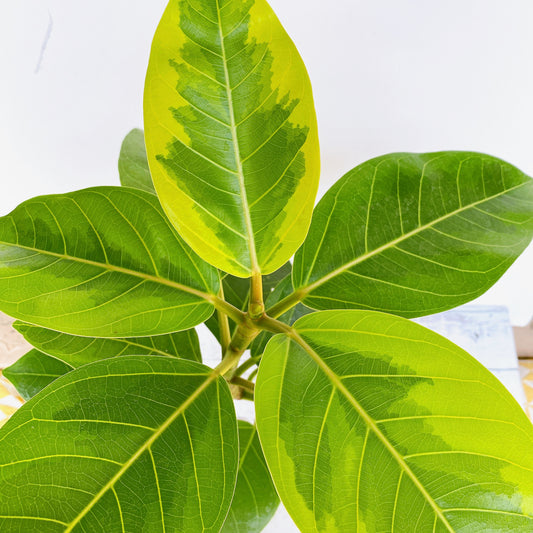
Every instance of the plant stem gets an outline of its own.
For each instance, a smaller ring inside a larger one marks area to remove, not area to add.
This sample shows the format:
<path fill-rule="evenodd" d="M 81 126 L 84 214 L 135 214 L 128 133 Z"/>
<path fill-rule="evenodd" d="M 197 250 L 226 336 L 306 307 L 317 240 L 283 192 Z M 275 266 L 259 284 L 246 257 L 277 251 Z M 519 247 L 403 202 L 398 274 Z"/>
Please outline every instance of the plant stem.
<path fill-rule="evenodd" d="M 221 362 L 228 360 L 233 361 L 233 365 L 225 373 L 229 373 L 228 377 L 230 380 L 233 376 L 233 373 L 242 355 L 249 345 L 261 331 L 256 323 L 250 319 L 249 315 L 243 315 L 244 317 L 242 322 L 237 327 L 232 337 L 228 347 Z"/>
<path fill-rule="evenodd" d="M 247 400 L 252 402 L 254 401 L 254 397 L 253 393 L 243 389 L 241 389 L 241 395 L 240 399 L 243 400 Z"/>
<path fill-rule="evenodd" d="M 240 324 L 244 322 L 246 314 L 234 306 L 227 302 L 223 299 L 217 296 L 213 296 L 209 301 L 214 305 L 215 309 L 226 315 L 234 321 L 235 323 Z"/>
<path fill-rule="evenodd" d="M 269 331 L 273 333 L 283 333 L 290 336 L 293 332 L 293 328 L 286 324 L 275 319 L 265 315 L 257 321 L 257 326 L 263 330 Z"/>
<path fill-rule="evenodd" d="M 234 368 L 241 356 L 241 355 L 236 353 L 232 353 L 227 351 L 224 357 L 220 363 L 214 368 L 214 372 L 221 376 L 225 376 L 228 372 Z"/>
<path fill-rule="evenodd" d="M 250 295 L 249 308 L 249 315 L 252 319 L 256 319 L 262 316 L 265 310 L 264 306 L 263 297 L 263 290 L 262 277 L 260 272 L 252 272 L 251 283 Z"/>
<path fill-rule="evenodd" d="M 217 315 L 219 327 L 220 338 L 220 342 L 222 350 L 222 357 L 228 348 L 231 341 L 231 336 L 228 318 L 228 315 L 224 313 L 221 309 L 217 309 Z M 223 284 L 221 283 L 219 292 L 218 297 L 222 300 L 224 300 L 224 295 Z"/>
<path fill-rule="evenodd" d="M 289 310 L 301 301 L 305 295 L 305 291 L 300 289 L 301 290 L 297 290 L 288 296 L 281 300 L 276 304 L 267 310 L 266 313 L 269 317 L 277 318 Z"/>
<path fill-rule="evenodd" d="M 230 345 L 223 359 L 228 358 L 238 361 L 248 346 L 263 329 L 274 333 L 283 333 L 290 336 L 294 331 L 291 327 L 279 321 L 265 315 L 256 320 L 252 320 L 245 314 L 245 319 L 237 328 L 231 340 Z M 238 375 L 235 369 L 236 363 L 232 371 L 228 375 L 229 380 L 236 375 Z M 252 358 L 243 364 L 244 369 L 239 374 L 246 370 L 246 365 L 251 366 L 250 360 L 256 359 Z"/>
<path fill-rule="evenodd" d="M 257 356 L 255 357 L 251 357 L 242 364 L 237 368 L 234 374 L 236 376 L 241 376 L 247 370 L 260 361 L 261 357 L 262 356 Z"/>
<path fill-rule="evenodd" d="M 254 383 L 246 379 L 244 379 L 238 376 L 235 376 L 229 381 L 233 384 L 237 385 L 243 389 L 248 391 L 252 393 L 254 393 L 255 385 Z"/>
<path fill-rule="evenodd" d="M 224 354 L 222 361 L 218 367 L 223 369 L 222 373 L 230 382 L 233 377 L 237 377 L 254 363 L 250 362 L 256 358 L 252 358 L 245 362 L 237 372 L 236 368 L 242 355 L 249 345 L 263 329 L 275 333 L 283 333 L 290 336 L 293 334 L 293 329 L 289 326 L 279 321 L 264 314 L 256 319 L 252 319 L 249 314 L 245 314 L 237 310 L 241 318 L 238 323 L 234 333 Z"/>

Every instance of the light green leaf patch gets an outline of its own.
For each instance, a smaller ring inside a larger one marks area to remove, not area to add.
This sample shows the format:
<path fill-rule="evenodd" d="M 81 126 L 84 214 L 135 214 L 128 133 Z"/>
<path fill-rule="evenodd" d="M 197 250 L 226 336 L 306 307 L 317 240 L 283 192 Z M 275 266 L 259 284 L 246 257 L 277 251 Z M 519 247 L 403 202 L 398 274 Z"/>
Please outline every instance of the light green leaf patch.
<path fill-rule="evenodd" d="M 155 187 L 167 214 L 182 236 L 201 257 L 221 270 L 240 277 L 249 277 L 252 272 L 270 273 L 276 270 L 292 256 L 305 237 L 312 212 L 319 177 L 319 154 L 316 121 L 310 82 L 304 65 L 294 45 L 265 0 L 208 0 L 202 1 L 170 0 L 154 38 L 146 80 L 144 107 L 145 129 L 148 158 Z"/>
<path fill-rule="evenodd" d="M 132 129 L 125 138 L 122 144 L 119 159 L 118 165 L 121 184 L 124 186 L 138 189 L 155 194 L 147 158 L 143 130 L 139 129 Z"/>
<path fill-rule="evenodd" d="M 296 321 L 292 338 L 279 335 L 270 340 L 261 362 L 256 387 L 256 418 L 262 446 L 280 497 L 301 531 L 331 532 L 362 531 L 421 532 L 509 531 L 525 533 L 533 529 L 533 425 L 503 385 L 471 356 L 447 340 L 417 324 L 398 317 L 367 311 L 325 311 L 308 315 Z"/>

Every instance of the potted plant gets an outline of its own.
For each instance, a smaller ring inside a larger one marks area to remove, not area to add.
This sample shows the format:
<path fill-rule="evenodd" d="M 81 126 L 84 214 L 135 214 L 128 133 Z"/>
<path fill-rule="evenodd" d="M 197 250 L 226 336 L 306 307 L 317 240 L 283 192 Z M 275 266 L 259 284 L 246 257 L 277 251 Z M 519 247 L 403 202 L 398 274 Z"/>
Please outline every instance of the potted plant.
<path fill-rule="evenodd" d="M 510 164 L 482 153 L 389 154 L 361 164 L 341 178 L 314 208 L 319 172 L 318 136 L 310 82 L 299 54 L 265 0 L 170 0 L 154 38 L 144 94 L 145 132 L 134 130 L 125 140 L 119 162 L 123 187 L 101 187 L 29 200 L 0 220 L 0 308 L 17 319 L 16 327 L 35 348 L 4 373 L 29 401 L 0 430 L 1 531 L 260 531 L 275 512 L 279 496 L 301 531 L 530 531 L 533 525 L 533 429 L 522 410 L 496 378 L 459 347 L 408 319 L 450 309 L 475 298 L 494 284 L 531 241 L 533 234 L 533 181 Z M 220 341 L 222 357 L 215 369 L 202 365 L 194 327 L 205 321 Z M 256 426 L 237 421 L 232 398 L 255 403 Z"/>

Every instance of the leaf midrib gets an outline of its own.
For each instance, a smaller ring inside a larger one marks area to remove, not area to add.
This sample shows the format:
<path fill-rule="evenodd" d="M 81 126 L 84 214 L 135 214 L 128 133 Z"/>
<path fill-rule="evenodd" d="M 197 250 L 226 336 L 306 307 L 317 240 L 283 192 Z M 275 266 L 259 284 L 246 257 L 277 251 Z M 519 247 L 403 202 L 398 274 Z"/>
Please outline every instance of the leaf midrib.
<path fill-rule="evenodd" d="M 420 226 L 385 244 L 367 253 L 361 255 L 314 282 L 298 289 L 301 294 L 306 295 L 326 282 L 363 262 L 396 246 L 406 240 L 458 214 L 473 208 L 484 203 L 498 198 L 521 187 L 531 185 L 527 181 L 505 190 L 494 195 L 461 207 L 424 225 Z"/>
<path fill-rule="evenodd" d="M 340 391 L 354 408 L 367 426 L 386 448 L 399 465 L 402 471 L 406 473 L 450 533 L 456 533 L 444 515 L 442 510 L 427 491 L 401 455 L 397 451 L 373 420 L 345 386 L 340 379 L 323 360 L 320 356 L 298 333 L 295 329 L 292 329 L 289 337 L 308 353 L 308 354 L 324 373 L 336 389 Z"/>
<path fill-rule="evenodd" d="M 232 89 L 230 83 L 226 54 L 225 43 L 225 39 L 222 28 L 221 12 L 219 2 L 221 0 L 216 0 L 217 17 L 219 34 L 222 56 L 222 61 L 225 79 L 225 85 L 230 122 L 229 126 L 231 133 L 237 171 L 236 175 L 239 181 L 240 195 L 242 203 L 246 229 L 252 273 L 259 273 L 260 269 L 257 258 L 254 233 L 251 220 L 250 209 L 248 202 L 243 169 L 237 132 L 237 128 L 234 109 Z"/>
<path fill-rule="evenodd" d="M 214 304 L 216 296 L 164 278 L 149 274 L 136 271 L 107 263 L 104 263 L 66 254 L 62 254 L 42 249 L 4 241 L 0 241 L 0 245 L 3 245 L 30 251 L 64 260 L 76 262 L 103 269 L 128 275 L 142 279 L 146 281 L 150 281 L 171 287 L 194 295 L 205 300 L 209 303 Z"/>

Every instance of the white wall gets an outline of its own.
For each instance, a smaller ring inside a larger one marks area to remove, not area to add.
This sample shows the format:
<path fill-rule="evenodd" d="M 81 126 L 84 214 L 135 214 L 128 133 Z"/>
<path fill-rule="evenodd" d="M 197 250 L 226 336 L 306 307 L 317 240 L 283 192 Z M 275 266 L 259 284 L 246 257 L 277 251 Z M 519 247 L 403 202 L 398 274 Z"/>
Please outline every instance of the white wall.
<path fill-rule="evenodd" d="M 393 151 L 427 151 L 447 149 L 477 150 L 500 156 L 533 175 L 533 31 L 533 2 L 527 0 L 333 0 L 270 0 L 301 51 L 313 79 L 322 143 L 323 171 L 322 192 L 348 169 L 371 157 Z M 166 0 L 1 0 L 0 5 L 0 152 L 1 172 L 0 214 L 5 214 L 23 200 L 35 195 L 72 190 L 94 185 L 118 183 L 116 160 L 121 141 L 128 129 L 142 125 L 142 87 L 151 38 Z M 509 305 L 513 323 L 525 323 L 533 313 L 532 247 L 481 301 Z"/>

